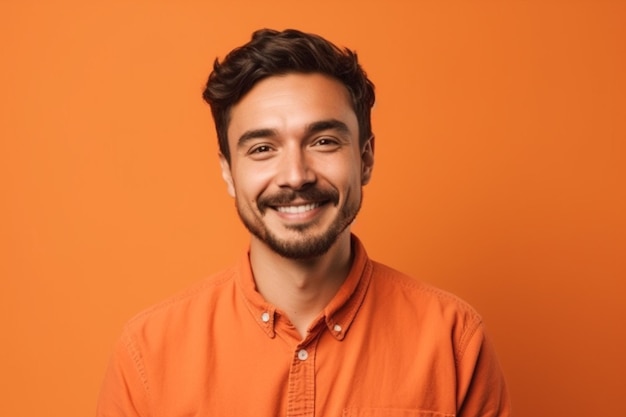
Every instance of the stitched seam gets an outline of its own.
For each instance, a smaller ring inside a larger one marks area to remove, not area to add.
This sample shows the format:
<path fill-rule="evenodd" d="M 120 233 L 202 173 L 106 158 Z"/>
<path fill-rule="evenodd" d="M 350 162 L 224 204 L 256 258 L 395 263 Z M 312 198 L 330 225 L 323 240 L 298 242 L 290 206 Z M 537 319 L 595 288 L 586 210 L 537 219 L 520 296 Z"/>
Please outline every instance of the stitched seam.
<path fill-rule="evenodd" d="M 425 283 L 417 279 L 415 279 L 401 272 L 395 271 L 399 276 L 390 273 L 381 267 L 382 270 L 380 276 L 385 279 L 392 280 L 402 287 L 420 291 L 424 293 L 430 293 L 442 299 L 453 301 L 458 308 L 464 312 L 470 313 L 473 320 L 481 317 L 474 308 L 470 306 L 467 302 L 455 295 L 443 290 Z M 375 267 L 380 267 L 380 264 L 375 264 Z"/>
<path fill-rule="evenodd" d="M 472 321 L 464 326 L 462 334 L 459 343 L 458 347 L 455 353 L 455 361 L 458 367 L 462 359 L 468 345 L 470 341 L 476 333 L 480 326 L 482 322 L 481 318 L 474 317 Z M 472 326 L 468 326 L 471 322 Z"/>
<path fill-rule="evenodd" d="M 380 407 L 349 407 L 342 410 L 344 417 L 348 417 L 353 415 L 357 415 L 359 410 L 360 411 L 370 412 L 383 411 L 383 412 L 387 411 L 391 412 L 396 411 L 407 411 L 412 413 L 419 413 L 419 417 L 454 417 L 457 415 L 454 413 L 444 413 L 435 411 L 419 409 L 390 408 Z"/>
<path fill-rule="evenodd" d="M 208 288 L 214 288 L 223 285 L 233 278 L 234 274 L 231 270 L 224 276 L 218 279 L 213 277 L 215 277 L 219 275 L 207 278 L 202 282 L 191 288 L 169 298 L 139 313 L 129 320 L 128 323 L 130 325 L 144 317 L 155 313 L 177 303 L 194 297 Z"/>
<path fill-rule="evenodd" d="M 351 295 L 351 297 L 358 297 L 355 299 L 350 299 L 346 302 L 350 303 L 346 316 L 350 318 L 350 323 L 352 323 L 358 311 L 362 305 L 364 303 L 367 291 L 370 285 L 372 280 L 373 270 L 373 266 L 371 262 L 367 261 L 364 268 L 360 279 L 362 280 L 367 276 L 367 283 L 360 283 L 357 287 L 357 292 Z M 344 331 L 344 335 L 347 330 Z"/>
<path fill-rule="evenodd" d="M 149 403 L 152 402 L 151 398 L 151 394 L 150 390 L 147 376 L 140 352 L 138 347 L 132 336 L 126 327 L 125 336 L 125 342 L 124 344 L 127 350 L 130 354 L 132 360 L 144 388 Z"/>
<path fill-rule="evenodd" d="M 391 274 L 386 267 L 376 263 L 375 266 L 382 266 L 382 273 L 380 276 L 393 282 L 403 288 L 406 288 L 424 293 L 430 293 L 440 299 L 444 299 L 454 303 L 459 312 L 466 314 L 466 318 L 457 323 L 462 324 L 461 332 L 461 336 L 455 349 L 455 364 L 459 364 L 466 351 L 467 346 L 482 324 L 482 317 L 477 313 L 475 309 L 462 299 L 450 293 L 433 286 L 428 285 L 405 274 L 398 272 L 400 275 Z"/>

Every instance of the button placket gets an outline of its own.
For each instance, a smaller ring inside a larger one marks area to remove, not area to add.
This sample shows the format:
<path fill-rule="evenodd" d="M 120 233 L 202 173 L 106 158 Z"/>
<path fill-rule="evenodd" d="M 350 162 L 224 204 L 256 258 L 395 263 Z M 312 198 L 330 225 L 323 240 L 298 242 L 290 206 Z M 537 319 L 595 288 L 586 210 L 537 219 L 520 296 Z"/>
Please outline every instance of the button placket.
<path fill-rule="evenodd" d="M 319 335 L 313 339 L 296 347 L 293 357 L 289 373 L 289 387 L 287 397 L 287 417 L 313 417 L 315 410 L 315 392 L 316 388 L 315 371 L 315 359 L 317 347 L 319 340 Z"/>

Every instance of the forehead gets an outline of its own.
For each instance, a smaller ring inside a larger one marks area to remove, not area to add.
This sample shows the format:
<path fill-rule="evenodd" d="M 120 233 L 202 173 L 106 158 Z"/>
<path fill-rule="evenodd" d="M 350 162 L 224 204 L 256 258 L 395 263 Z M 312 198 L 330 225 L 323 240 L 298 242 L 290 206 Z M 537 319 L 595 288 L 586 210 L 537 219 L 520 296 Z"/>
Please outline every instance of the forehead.
<path fill-rule="evenodd" d="M 350 95 L 346 87 L 339 81 L 331 77 L 319 73 L 307 74 L 292 73 L 284 75 L 268 77 L 258 82 L 231 110 L 228 132 L 229 144 L 233 145 L 239 135 L 248 130 L 266 128 L 281 131 L 292 131 L 320 120 L 336 119 L 343 122 L 356 133 L 358 126 Z"/>

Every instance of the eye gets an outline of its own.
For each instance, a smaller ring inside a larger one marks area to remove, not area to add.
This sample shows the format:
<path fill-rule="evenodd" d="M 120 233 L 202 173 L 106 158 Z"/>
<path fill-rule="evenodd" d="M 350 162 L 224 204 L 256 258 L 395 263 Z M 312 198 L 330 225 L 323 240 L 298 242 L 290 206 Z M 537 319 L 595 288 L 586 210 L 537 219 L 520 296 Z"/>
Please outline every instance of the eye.
<path fill-rule="evenodd" d="M 262 153 L 269 152 L 271 149 L 271 147 L 267 145 L 259 145 L 250 149 L 248 153 L 251 154 L 258 153 Z"/>
<path fill-rule="evenodd" d="M 326 137 L 321 137 L 315 140 L 312 145 L 327 148 L 336 148 L 340 146 L 340 142 L 336 138 L 330 137 L 324 136 Z"/>
<path fill-rule="evenodd" d="M 254 160 L 264 160 L 269 158 L 272 156 L 275 149 L 272 145 L 265 143 L 259 143 L 249 148 L 246 153 L 247 156 Z"/>

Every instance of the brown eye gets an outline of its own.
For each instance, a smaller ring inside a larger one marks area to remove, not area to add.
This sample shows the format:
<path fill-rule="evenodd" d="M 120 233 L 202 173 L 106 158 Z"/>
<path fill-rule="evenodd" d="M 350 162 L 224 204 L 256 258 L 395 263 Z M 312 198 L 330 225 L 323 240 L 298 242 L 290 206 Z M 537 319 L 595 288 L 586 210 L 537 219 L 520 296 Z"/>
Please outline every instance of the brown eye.
<path fill-rule="evenodd" d="M 338 142 L 334 139 L 329 137 L 322 137 L 324 138 L 319 138 L 315 143 L 316 146 L 332 145 L 336 145 L 337 143 Z"/>
<path fill-rule="evenodd" d="M 331 137 L 320 137 L 312 143 L 312 147 L 318 147 L 320 151 L 333 151 L 338 149 L 341 147 L 341 143 L 338 139 Z"/>
<path fill-rule="evenodd" d="M 266 145 L 261 145 L 251 149 L 249 153 L 261 153 L 268 152 L 272 149 L 268 146 Z"/>

